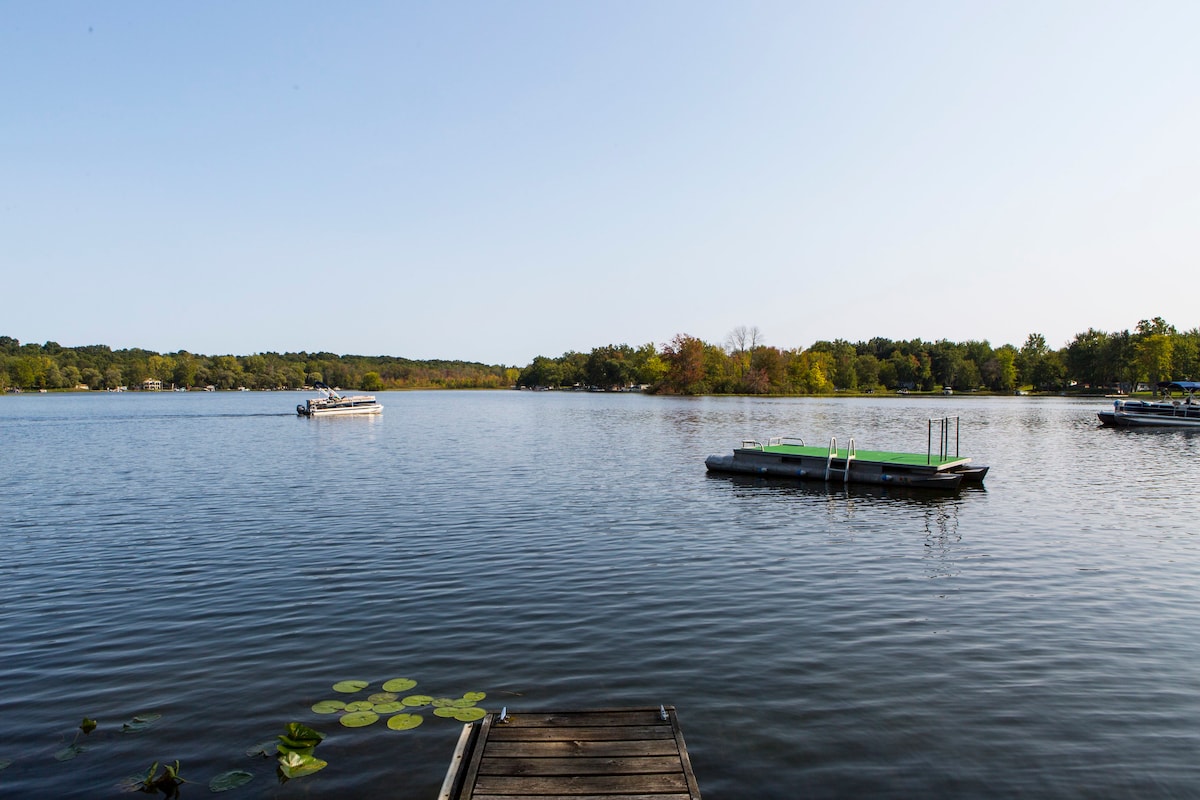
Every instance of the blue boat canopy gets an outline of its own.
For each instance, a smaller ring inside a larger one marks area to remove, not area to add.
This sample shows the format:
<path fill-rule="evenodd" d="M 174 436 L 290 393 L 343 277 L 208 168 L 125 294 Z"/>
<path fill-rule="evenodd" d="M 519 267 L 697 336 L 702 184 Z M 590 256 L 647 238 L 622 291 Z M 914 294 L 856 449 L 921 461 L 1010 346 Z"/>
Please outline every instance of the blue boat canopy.
<path fill-rule="evenodd" d="M 1200 382 L 1194 381 L 1161 381 L 1156 386 L 1161 390 L 1177 390 L 1191 392 L 1200 391 Z"/>

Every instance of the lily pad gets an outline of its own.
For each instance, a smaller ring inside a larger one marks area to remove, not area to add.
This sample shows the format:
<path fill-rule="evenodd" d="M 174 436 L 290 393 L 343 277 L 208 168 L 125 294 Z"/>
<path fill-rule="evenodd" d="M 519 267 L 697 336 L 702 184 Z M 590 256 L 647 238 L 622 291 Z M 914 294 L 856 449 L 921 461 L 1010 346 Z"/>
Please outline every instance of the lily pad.
<path fill-rule="evenodd" d="M 454 716 L 455 719 L 464 722 L 472 722 L 483 718 L 487 714 L 484 709 L 477 707 L 472 707 L 468 708 L 458 709 Z"/>
<path fill-rule="evenodd" d="M 455 699 L 442 697 L 443 698 L 436 698 L 432 700 L 431 705 L 436 708 L 453 706 L 454 700 Z"/>
<path fill-rule="evenodd" d="M 462 710 L 451 706 L 436 707 L 433 712 L 435 716 L 446 718 L 454 718 Z"/>
<path fill-rule="evenodd" d="M 122 732 L 129 733 L 134 733 L 144 731 L 153 725 L 163 715 L 156 713 L 148 713 L 134 716 L 130 721 L 123 724 L 122 728 Z"/>
<path fill-rule="evenodd" d="M 401 710 L 404 708 L 403 704 L 397 701 L 389 701 L 391 702 L 376 703 L 371 710 L 381 714 L 393 713 Z"/>
<path fill-rule="evenodd" d="M 486 698 L 486 692 L 474 691 L 464 693 L 463 698 L 477 703 L 478 702 Z"/>
<path fill-rule="evenodd" d="M 82 732 L 86 735 L 91 733 L 97 726 L 97 722 L 93 719 L 84 717 L 79 727 Z"/>
<path fill-rule="evenodd" d="M 340 722 L 343 726 L 352 728 L 363 727 L 374 723 L 379 719 L 379 715 L 373 711 L 364 710 L 360 711 L 356 711 L 346 714 L 340 718 Z"/>
<path fill-rule="evenodd" d="M 460 709 L 472 707 L 476 705 L 476 701 L 464 697 L 452 701 L 451 705 L 455 708 Z"/>
<path fill-rule="evenodd" d="M 277 741 L 275 738 L 250 747 L 245 750 L 246 755 L 252 757 L 268 757 L 274 754 Z"/>
<path fill-rule="evenodd" d="M 0 759 L 0 770 L 3 770 L 10 766 L 13 762 L 10 760 Z"/>
<path fill-rule="evenodd" d="M 416 714 L 404 713 L 402 714 L 397 714 L 389 718 L 387 722 L 387 728 L 394 730 L 409 730 L 419 726 L 423 723 L 423 716 Z"/>
<path fill-rule="evenodd" d="M 74 758 L 82 752 L 85 748 L 77 743 L 73 742 L 55 753 L 55 759 L 59 761 L 66 761 Z"/>
<path fill-rule="evenodd" d="M 345 710 L 349 712 L 367 711 L 372 710 L 374 703 L 367 701 L 354 701 L 345 705 Z"/>
<path fill-rule="evenodd" d="M 311 774 L 327 766 L 327 762 L 310 755 L 303 755 L 295 753 L 289 753 L 279 757 L 279 769 L 286 778 L 296 778 Z"/>
<path fill-rule="evenodd" d="M 401 692 L 409 690 L 417 685 L 417 681 L 409 678 L 394 678 L 384 683 L 382 687 L 385 691 L 392 692 Z"/>
<path fill-rule="evenodd" d="M 336 700 L 322 700 L 312 706 L 311 710 L 316 713 L 321 714 L 331 714 L 346 709 L 346 703 Z"/>
<path fill-rule="evenodd" d="M 403 698 L 401 701 L 405 706 L 412 707 L 416 707 L 428 705 L 432 702 L 433 698 L 427 695 L 411 695 Z"/>
<path fill-rule="evenodd" d="M 325 734 L 310 728 L 300 723 L 292 722 L 286 726 L 287 733 L 277 736 L 278 741 L 277 750 L 282 753 L 294 752 L 304 755 L 311 754 L 312 750 L 325 738 Z"/>
<path fill-rule="evenodd" d="M 332 687 L 333 690 L 341 693 L 355 693 L 364 689 L 368 686 L 370 682 L 358 680 L 345 680 L 334 684 Z"/>
<path fill-rule="evenodd" d="M 216 776 L 210 780 L 209 785 L 210 792 L 221 792 L 226 791 L 240 787 L 251 781 L 254 777 L 252 773 L 242 770 L 231 770 Z"/>
<path fill-rule="evenodd" d="M 398 700 L 399 696 L 396 692 L 380 692 L 370 695 L 367 699 L 373 703 L 384 703 Z"/>

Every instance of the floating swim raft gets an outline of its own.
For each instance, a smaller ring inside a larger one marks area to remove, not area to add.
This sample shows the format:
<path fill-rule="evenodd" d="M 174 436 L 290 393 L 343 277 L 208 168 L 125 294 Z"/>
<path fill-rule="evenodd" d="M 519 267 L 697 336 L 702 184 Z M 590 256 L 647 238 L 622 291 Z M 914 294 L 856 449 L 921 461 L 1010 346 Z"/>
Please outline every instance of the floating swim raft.
<path fill-rule="evenodd" d="M 938 450 L 934 450 L 934 420 L 929 420 L 927 453 L 858 450 L 852 437 L 845 448 L 839 448 L 836 437 L 830 439 L 829 447 L 809 446 L 800 437 L 779 437 L 770 439 L 765 443 L 755 440 L 746 440 L 729 455 L 711 455 L 705 460 L 708 471 L 784 478 L 952 490 L 958 489 L 963 482 L 981 483 L 989 467 L 971 465 L 972 458 L 958 454 L 958 418 L 945 418 L 938 421 Z M 950 453 L 950 428 L 954 430 L 954 454 Z"/>
<path fill-rule="evenodd" d="M 521 800 L 527 798 L 630 800 L 700 800 L 701 796 L 673 705 L 642 708 L 520 713 L 491 712 L 481 721 L 464 725 L 438 800 Z"/>

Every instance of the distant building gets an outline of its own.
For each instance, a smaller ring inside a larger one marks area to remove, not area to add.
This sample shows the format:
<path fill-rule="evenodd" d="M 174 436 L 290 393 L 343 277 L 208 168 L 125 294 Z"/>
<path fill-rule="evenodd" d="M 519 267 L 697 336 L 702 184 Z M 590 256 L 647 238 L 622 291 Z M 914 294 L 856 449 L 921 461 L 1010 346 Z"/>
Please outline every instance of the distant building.
<path fill-rule="evenodd" d="M 162 381 L 155 379 L 149 378 L 143 381 L 142 386 L 143 391 L 162 391 Z"/>

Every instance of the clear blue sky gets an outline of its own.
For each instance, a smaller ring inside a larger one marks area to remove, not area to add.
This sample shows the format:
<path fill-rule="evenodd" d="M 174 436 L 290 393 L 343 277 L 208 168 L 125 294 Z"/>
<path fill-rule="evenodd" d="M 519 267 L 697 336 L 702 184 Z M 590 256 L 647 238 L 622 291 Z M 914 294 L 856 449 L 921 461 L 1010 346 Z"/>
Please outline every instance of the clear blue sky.
<path fill-rule="evenodd" d="M 22 341 L 218 354 L 305 350 L 514 364 L 611 343 L 660 344 L 683 332 L 719 344 L 736 325 L 757 326 L 771 346 L 805 348 L 818 339 L 979 339 L 1019 345 L 1034 331 L 1056 348 L 1090 326 L 1115 332 L 1159 314 L 1182 330 L 1200 326 L 1200 2 L 624 2 L 90 2 L 9 0 L 0 17 L 0 333 Z"/>

